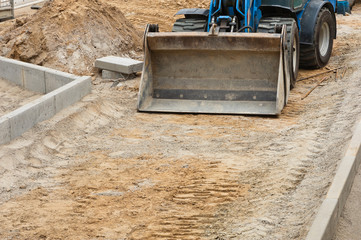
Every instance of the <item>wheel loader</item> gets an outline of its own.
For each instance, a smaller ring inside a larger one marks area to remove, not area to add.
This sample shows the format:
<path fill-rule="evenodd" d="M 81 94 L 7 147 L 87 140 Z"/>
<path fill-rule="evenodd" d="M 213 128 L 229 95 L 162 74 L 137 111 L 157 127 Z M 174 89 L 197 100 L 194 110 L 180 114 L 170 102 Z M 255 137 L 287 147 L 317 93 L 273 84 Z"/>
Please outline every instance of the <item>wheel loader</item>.
<path fill-rule="evenodd" d="M 295 85 L 299 67 L 310 68 L 321 68 L 327 64 L 331 56 L 333 41 L 336 37 L 336 0 L 211 0 L 209 9 L 182 9 L 176 15 L 182 16 L 174 23 L 172 32 L 160 32 L 157 24 L 148 24 L 144 36 L 144 63 L 138 99 L 138 111 L 153 112 L 204 113 L 225 114 L 279 115 L 286 104 L 290 91 Z"/>

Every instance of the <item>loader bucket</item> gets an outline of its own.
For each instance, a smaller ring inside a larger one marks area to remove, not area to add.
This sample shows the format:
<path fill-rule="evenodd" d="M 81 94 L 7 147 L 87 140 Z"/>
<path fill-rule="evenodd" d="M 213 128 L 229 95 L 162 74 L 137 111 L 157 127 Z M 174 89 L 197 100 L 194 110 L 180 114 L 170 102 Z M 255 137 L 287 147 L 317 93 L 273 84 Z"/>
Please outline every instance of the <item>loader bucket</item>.
<path fill-rule="evenodd" d="M 219 33 L 215 36 L 208 33 L 173 33 L 145 32 L 145 57 L 138 99 L 138 111 L 163 112 L 194 113 L 236 114 L 279 115 L 285 104 L 289 88 L 284 71 L 285 67 L 284 33 L 280 34 L 254 33 Z"/>

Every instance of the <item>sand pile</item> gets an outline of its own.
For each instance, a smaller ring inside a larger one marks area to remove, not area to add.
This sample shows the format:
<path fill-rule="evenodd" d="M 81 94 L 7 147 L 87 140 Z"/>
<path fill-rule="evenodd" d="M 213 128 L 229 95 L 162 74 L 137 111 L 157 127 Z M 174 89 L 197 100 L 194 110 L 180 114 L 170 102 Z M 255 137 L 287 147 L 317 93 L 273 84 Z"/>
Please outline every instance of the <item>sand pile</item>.
<path fill-rule="evenodd" d="M 112 55 L 125 56 L 135 58 L 139 57 L 141 50 L 141 35 L 124 16 L 120 9 L 98 0 L 55 0 L 46 4 L 41 10 L 31 17 L 16 19 L 10 27 L 0 30 L 0 55 L 54 68 L 65 71 L 77 74 L 85 74 L 90 73 L 95 59 L 107 55 Z"/>

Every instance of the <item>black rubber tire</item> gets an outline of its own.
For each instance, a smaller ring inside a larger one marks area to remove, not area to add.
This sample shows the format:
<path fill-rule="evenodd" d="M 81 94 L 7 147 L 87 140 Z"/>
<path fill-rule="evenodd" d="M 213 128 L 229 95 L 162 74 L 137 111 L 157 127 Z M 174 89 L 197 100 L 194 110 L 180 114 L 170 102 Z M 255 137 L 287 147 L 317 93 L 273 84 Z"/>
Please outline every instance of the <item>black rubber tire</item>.
<path fill-rule="evenodd" d="M 157 24 L 147 24 L 147 25 L 144 32 L 143 39 L 143 50 L 145 50 L 146 38 L 147 32 L 159 32 L 159 25 Z"/>
<path fill-rule="evenodd" d="M 289 64 L 290 80 L 290 87 L 291 89 L 295 87 L 296 82 L 298 74 L 299 66 L 300 49 L 298 29 L 296 21 L 292 18 L 287 18 L 271 17 L 269 18 L 265 18 L 261 19 L 258 27 L 257 32 L 275 33 L 277 29 L 281 29 L 282 25 L 286 25 L 287 29 L 287 44 Z M 294 60 L 294 54 L 296 54 L 295 61 Z"/>
<path fill-rule="evenodd" d="M 183 18 L 176 20 L 176 21 L 173 26 L 172 32 L 204 32 L 206 31 L 207 19 L 195 18 Z"/>
<path fill-rule="evenodd" d="M 333 40 L 335 37 L 336 32 L 334 19 L 331 12 L 326 8 L 322 8 L 319 13 L 317 18 L 316 23 L 314 30 L 314 35 L 313 44 L 309 45 L 303 44 L 300 45 L 301 50 L 300 57 L 300 66 L 304 68 L 312 68 L 310 69 L 320 68 L 324 67 L 328 62 L 331 56 L 333 45 Z M 321 35 L 321 31 L 323 24 L 327 24 L 329 31 L 327 51 L 323 54 L 321 54 L 320 45 L 319 43 Z"/>
<path fill-rule="evenodd" d="M 148 32 L 159 32 L 159 25 L 157 24 L 148 24 Z"/>

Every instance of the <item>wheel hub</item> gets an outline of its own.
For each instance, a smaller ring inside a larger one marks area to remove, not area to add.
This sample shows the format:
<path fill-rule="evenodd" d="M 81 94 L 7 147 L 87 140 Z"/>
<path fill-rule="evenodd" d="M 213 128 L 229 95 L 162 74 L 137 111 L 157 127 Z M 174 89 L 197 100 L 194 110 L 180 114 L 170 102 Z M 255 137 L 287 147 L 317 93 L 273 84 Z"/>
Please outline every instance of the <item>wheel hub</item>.
<path fill-rule="evenodd" d="M 297 57 L 298 59 L 297 50 L 297 40 L 295 35 L 294 37 L 293 44 L 292 49 L 293 47 L 293 63 L 292 61 L 293 65 L 293 72 L 296 72 L 297 71 L 296 67 L 297 69 Z"/>
<path fill-rule="evenodd" d="M 320 54 L 323 58 L 327 53 L 329 48 L 330 34 L 330 28 L 327 22 L 323 22 L 322 26 L 321 27 L 319 39 L 319 44 Z"/>

